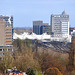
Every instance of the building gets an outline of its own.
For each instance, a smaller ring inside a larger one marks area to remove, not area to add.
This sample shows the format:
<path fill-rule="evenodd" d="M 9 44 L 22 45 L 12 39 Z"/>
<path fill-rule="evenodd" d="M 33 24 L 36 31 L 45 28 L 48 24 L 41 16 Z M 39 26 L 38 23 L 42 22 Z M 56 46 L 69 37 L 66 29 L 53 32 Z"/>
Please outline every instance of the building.
<path fill-rule="evenodd" d="M 5 45 L 6 44 L 6 40 L 4 39 L 6 39 L 5 34 L 5 23 L 7 22 L 2 19 L 0 19 L 0 45 Z"/>
<path fill-rule="evenodd" d="M 75 27 L 70 27 L 69 30 L 69 34 L 71 35 L 73 31 L 74 29 L 75 31 Z"/>
<path fill-rule="evenodd" d="M 44 21 L 33 21 L 33 33 L 38 34 L 39 36 L 40 32 L 40 27 L 42 26 L 43 22 Z"/>
<path fill-rule="evenodd" d="M 2 55 L 4 50 L 4 46 L 8 51 L 9 49 L 9 47 L 13 47 L 12 43 L 13 41 L 13 17 L 11 16 L 4 16 L 0 15 L 0 55 Z"/>
<path fill-rule="evenodd" d="M 69 15 L 64 11 L 63 10 L 62 14 L 54 15 L 52 13 L 51 18 L 51 34 L 58 35 L 62 35 L 66 34 L 69 35 Z"/>
<path fill-rule="evenodd" d="M 12 54 L 14 50 L 13 45 L 0 45 L 0 57 L 2 57 L 5 53 L 9 51 L 10 52 L 11 50 Z"/>
<path fill-rule="evenodd" d="M 50 25 L 42 25 L 41 28 L 41 34 L 45 33 L 50 34 Z"/>
<path fill-rule="evenodd" d="M 4 16 L 0 15 L 0 35 L 1 33 L 0 38 L 0 45 L 11 45 L 13 40 L 13 17 L 11 16 Z"/>
<path fill-rule="evenodd" d="M 7 27 L 8 26 L 12 26 L 13 28 L 13 16 L 5 15 L 7 16 L 3 15 L 0 15 L 0 18 L 4 19 L 6 22 Z"/>
<path fill-rule="evenodd" d="M 43 23 L 43 21 L 33 21 L 33 33 L 37 34 L 38 35 L 45 33 L 43 32 L 48 32 L 49 34 L 50 30 L 48 29 L 50 28 L 49 25 L 48 23 Z M 47 28 L 46 29 L 46 27 L 47 27 Z M 48 27 L 49 27 L 49 28 L 48 28 Z"/>

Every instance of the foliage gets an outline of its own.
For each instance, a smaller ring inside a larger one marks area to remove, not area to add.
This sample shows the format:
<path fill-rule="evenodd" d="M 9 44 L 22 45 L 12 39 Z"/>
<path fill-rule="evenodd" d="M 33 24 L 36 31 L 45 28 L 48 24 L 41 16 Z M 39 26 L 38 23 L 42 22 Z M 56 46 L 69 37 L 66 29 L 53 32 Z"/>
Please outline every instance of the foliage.
<path fill-rule="evenodd" d="M 4 72 L 2 73 L 6 72 L 6 70 L 13 67 L 14 58 L 12 56 L 11 54 L 10 56 L 11 52 L 6 52 L 5 50 L 4 54 L 6 55 L 3 56 L 1 61 L 0 62 L 0 71 Z"/>
<path fill-rule="evenodd" d="M 20 41 L 20 45 L 21 43 L 20 48 L 21 50 L 16 49 L 18 50 L 15 52 L 15 59 L 14 66 L 16 66 L 19 70 L 23 71 L 27 71 L 25 70 L 29 67 L 32 68 L 36 70 L 39 68 L 39 64 L 37 60 L 35 59 L 34 58 L 34 52 L 32 52 L 32 49 L 30 45 L 31 43 L 31 41 L 27 39 L 25 40 L 20 40 L 18 38 L 18 41 Z M 17 40 L 14 41 L 16 45 L 16 43 L 15 41 Z M 17 45 L 14 46 L 17 47 Z"/>
<path fill-rule="evenodd" d="M 50 55 L 46 53 L 44 54 L 42 53 L 39 57 L 39 61 L 42 72 L 44 72 L 50 67 L 55 67 L 59 69 L 63 74 L 64 72 L 64 66 L 65 68 L 63 61 L 60 59 L 56 57 L 54 57 L 54 58 L 50 56 Z"/>
<path fill-rule="evenodd" d="M 0 60 L 0 71 L 5 72 L 7 68 L 13 68 L 11 67 L 16 66 L 18 70 L 27 72 L 29 75 L 32 75 L 33 72 L 33 75 L 35 75 L 33 69 L 36 71 L 42 71 L 42 73 L 45 73 L 47 75 L 63 75 L 61 74 L 68 75 L 73 75 L 75 73 L 74 68 L 74 52 L 75 51 L 74 44 L 75 44 L 74 40 L 71 46 L 71 50 L 70 50 L 71 52 L 69 54 L 69 64 L 67 66 L 67 71 L 66 68 L 66 63 L 68 63 L 68 57 L 64 56 L 64 58 L 62 53 L 62 56 L 58 53 L 59 54 L 51 53 L 51 55 L 49 51 L 48 53 L 46 52 L 39 52 L 39 50 L 36 52 L 32 52 L 32 46 L 31 48 L 32 43 L 31 40 L 25 39 L 27 40 L 24 40 L 16 39 L 13 43 L 15 50 L 13 57 L 11 54 L 10 56 L 10 52 L 6 52 L 4 53 L 5 55 L 3 58 L 3 60 Z M 70 70 L 71 72 L 68 71 Z M 43 51 L 43 49 L 41 50 Z"/>
<path fill-rule="evenodd" d="M 54 67 L 50 68 L 49 68 L 45 71 L 45 75 L 62 75 L 58 68 Z"/>
<path fill-rule="evenodd" d="M 26 70 L 28 67 L 36 69 L 39 68 L 39 64 L 37 60 L 35 60 L 33 55 L 35 54 L 31 51 L 33 50 L 26 50 L 21 53 L 18 53 L 15 60 L 14 65 L 15 66 L 20 70 L 22 71 L 26 71 Z"/>
<path fill-rule="evenodd" d="M 34 70 L 32 68 L 28 68 L 26 74 L 29 75 L 35 75 Z"/>
<path fill-rule="evenodd" d="M 31 40 L 28 39 L 22 40 L 18 38 L 19 39 L 17 39 L 13 42 L 13 46 L 16 48 L 14 49 L 20 52 L 23 50 L 25 50 L 27 48 L 31 48 L 31 44 L 32 44 Z"/>
<path fill-rule="evenodd" d="M 75 56 L 74 58 L 75 54 L 75 38 L 74 36 L 71 44 L 71 46 L 69 56 L 69 62 L 67 68 L 68 71 L 73 71 L 73 69 L 75 69 L 74 65 L 75 67 Z"/>

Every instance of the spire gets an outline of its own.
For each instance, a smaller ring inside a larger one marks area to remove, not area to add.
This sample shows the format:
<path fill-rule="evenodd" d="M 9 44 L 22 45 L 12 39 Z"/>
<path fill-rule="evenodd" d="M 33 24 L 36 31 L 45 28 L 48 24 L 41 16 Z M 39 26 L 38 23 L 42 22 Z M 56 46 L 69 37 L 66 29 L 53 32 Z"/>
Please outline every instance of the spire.
<path fill-rule="evenodd" d="M 65 9 L 62 13 L 62 15 L 67 15 L 67 12 L 66 14 Z"/>

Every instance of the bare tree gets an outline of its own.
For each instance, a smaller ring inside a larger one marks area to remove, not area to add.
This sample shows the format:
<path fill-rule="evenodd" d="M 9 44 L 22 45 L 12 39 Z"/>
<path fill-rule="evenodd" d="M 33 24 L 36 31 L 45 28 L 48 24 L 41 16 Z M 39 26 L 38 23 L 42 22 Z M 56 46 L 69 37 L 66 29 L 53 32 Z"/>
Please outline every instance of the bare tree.
<path fill-rule="evenodd" d="M 74 69 L 75 63 L 75 36 L 73 36 L 71 46 L 69 54 L 69 59 L 68 70 L 71 71 Z"/>

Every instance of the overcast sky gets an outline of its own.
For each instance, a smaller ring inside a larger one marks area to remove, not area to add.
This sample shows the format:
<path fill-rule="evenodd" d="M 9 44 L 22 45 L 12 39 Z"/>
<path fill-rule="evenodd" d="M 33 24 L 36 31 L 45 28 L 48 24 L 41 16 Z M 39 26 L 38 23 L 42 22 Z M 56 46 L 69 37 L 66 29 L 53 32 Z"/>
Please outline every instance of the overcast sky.
<path fill-rule="evenodd" d="M 42 20 L 46 23 L 49 23 L 50 25 L 50 18 L 51 14 L 61 14 L 64 10 L 69 14 L 70 20 L 70 25 L 71 27 L 75 27 L 75 0 L 0 0 L 0 15 L 13 15 L 14 21 L 14 22 L 13 26 L 16 27 L 32 27 L 33 25 L 32 26 L 32 21 L 38 20 Z"/>

